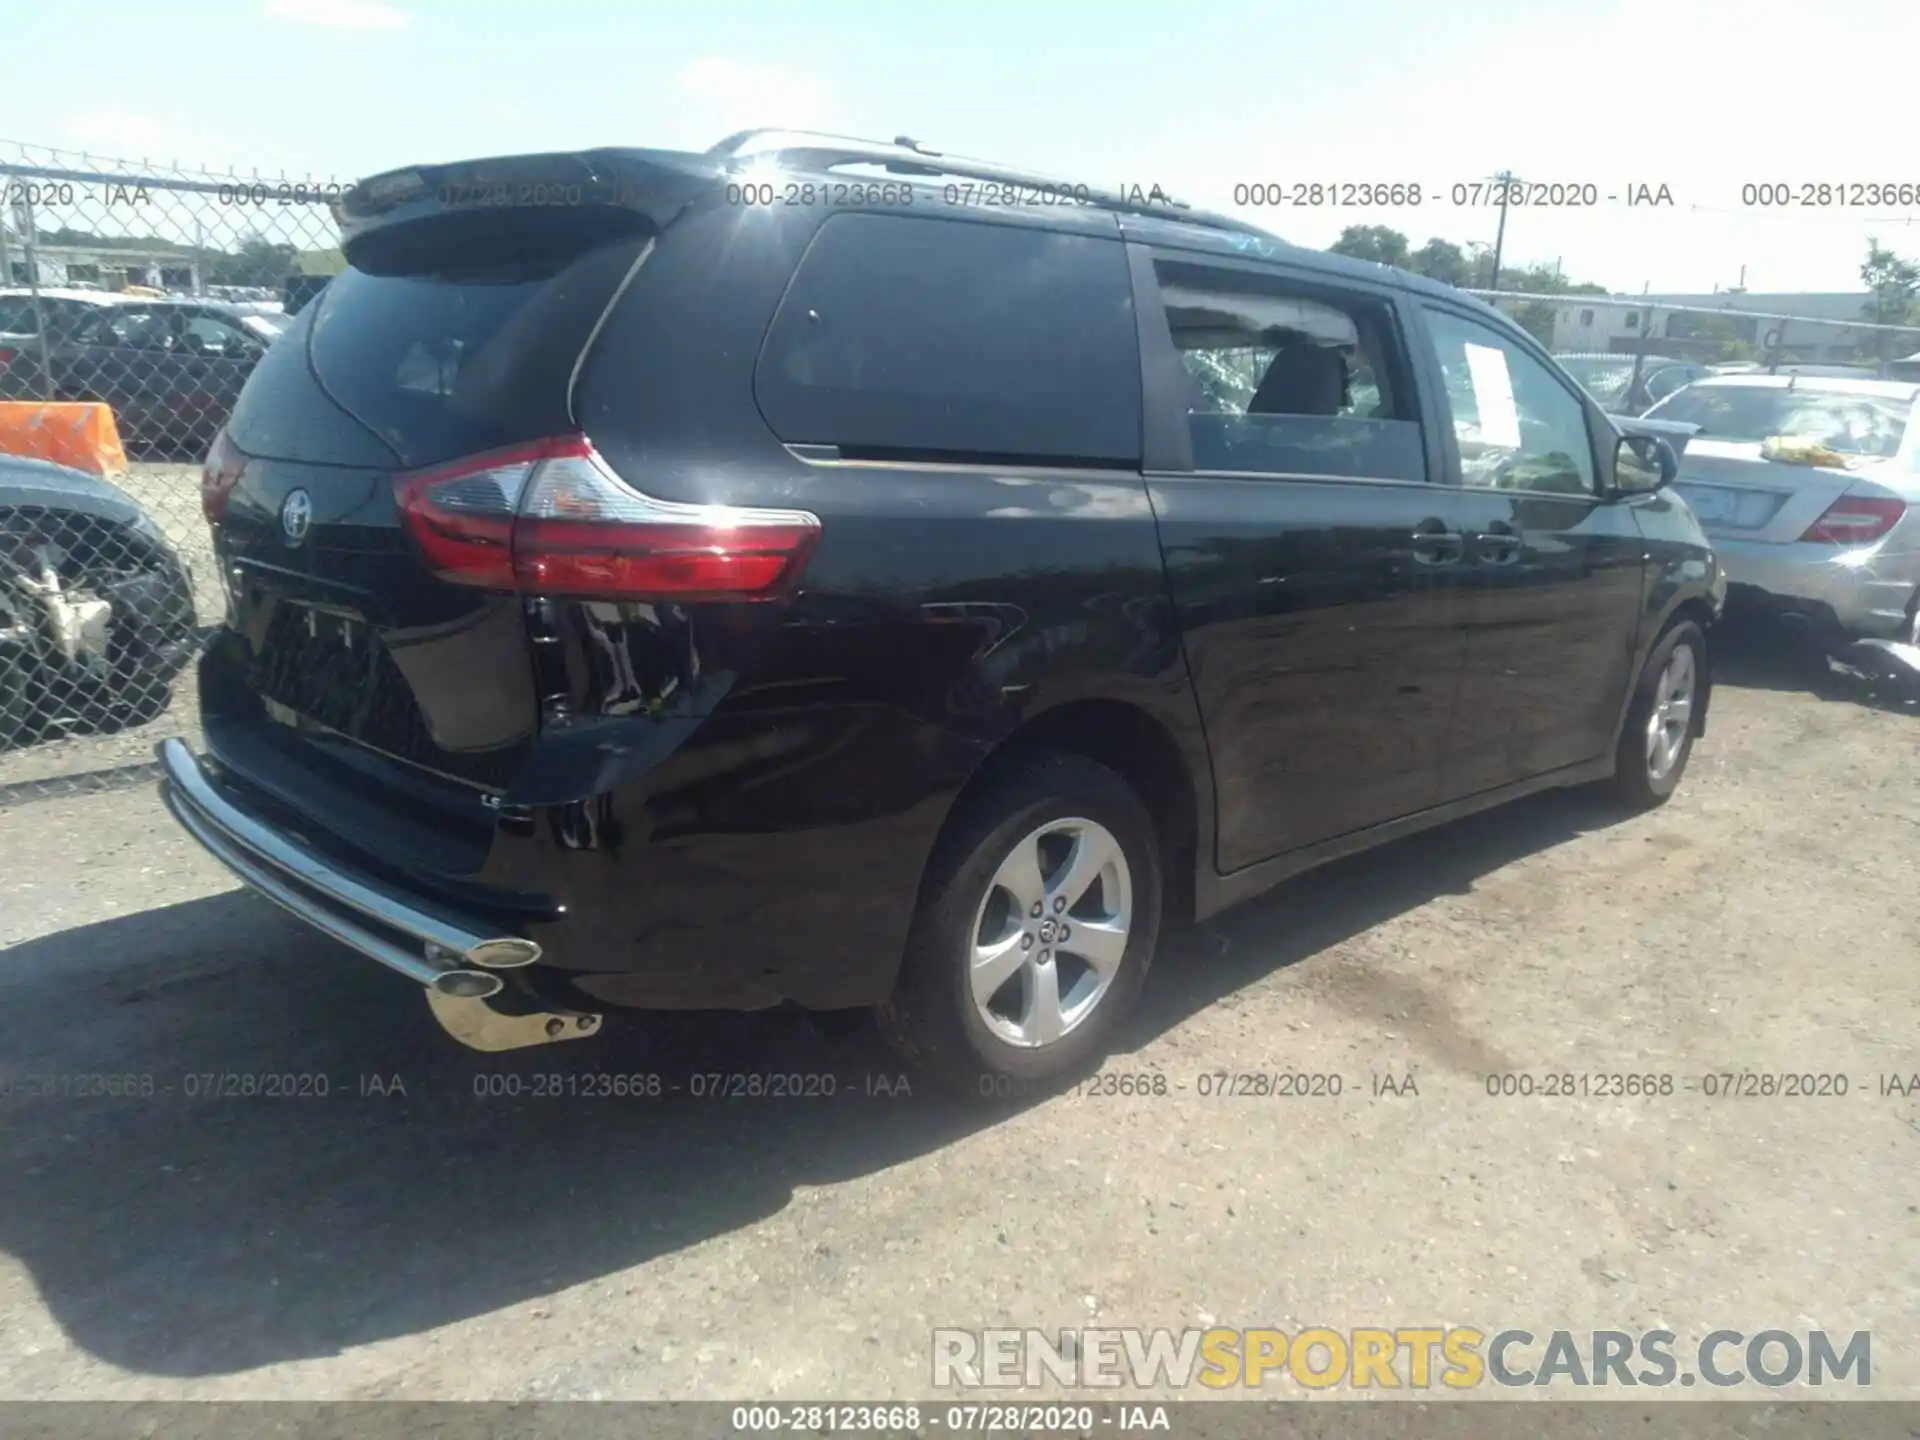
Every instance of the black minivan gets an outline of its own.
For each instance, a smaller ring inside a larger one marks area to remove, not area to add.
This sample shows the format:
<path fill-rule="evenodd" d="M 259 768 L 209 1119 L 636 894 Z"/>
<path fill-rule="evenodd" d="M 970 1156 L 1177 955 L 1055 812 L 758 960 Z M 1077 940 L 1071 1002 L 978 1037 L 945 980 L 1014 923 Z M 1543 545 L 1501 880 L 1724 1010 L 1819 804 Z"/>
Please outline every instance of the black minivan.
<path fill-rule="evenodd" d="M 1097 1059 L 1142 985 L 1164 917 L 1203 917 L 1315 864 L 1545 787 L 1604 781 L 1643 807 L 1670 795 L 1707 716 L 1709 632 L 1725 585 L 1659 438 L 1622 432 L 1524 332 L 1478 301 L 1396 270 L 1307 250 L 1152 195 L 1047 180 L 914 146 L 751 131 L 701 154 L 615 149 L 418 167 L 362 181 L 338 207 L 348 264 L 255 370 L 206 463 L 202 492 L 230 608 L 200 667 L 206 755 L 166 742 L 162 794 L 178 821 L 244 880 L 322 930 L 419 982 L 448 1031 L 485 1050 L 590 1036 L 613 1008 L 874 1007 L 889 1038 L 929 1072 L 960 1082 L 1052 1079 Z"/>

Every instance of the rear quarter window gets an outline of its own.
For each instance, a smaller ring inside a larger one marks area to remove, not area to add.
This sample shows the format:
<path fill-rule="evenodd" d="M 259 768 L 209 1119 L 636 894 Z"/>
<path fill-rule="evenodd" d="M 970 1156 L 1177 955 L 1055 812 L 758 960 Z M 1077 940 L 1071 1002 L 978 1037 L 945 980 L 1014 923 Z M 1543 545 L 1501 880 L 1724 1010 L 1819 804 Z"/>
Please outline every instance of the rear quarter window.
<path fill-rule="evenodd" d="M 755 395 L 768 424 L 784 442 L 835 445 L 850 456 L 1134 465 L 1140 455 L 1140 381 L 1130 282 L 1123 247 L 1114 239 L 1000 225 L 847 213 L 827 220 L 807 251 L 772 322 L 756 369 Z"/>

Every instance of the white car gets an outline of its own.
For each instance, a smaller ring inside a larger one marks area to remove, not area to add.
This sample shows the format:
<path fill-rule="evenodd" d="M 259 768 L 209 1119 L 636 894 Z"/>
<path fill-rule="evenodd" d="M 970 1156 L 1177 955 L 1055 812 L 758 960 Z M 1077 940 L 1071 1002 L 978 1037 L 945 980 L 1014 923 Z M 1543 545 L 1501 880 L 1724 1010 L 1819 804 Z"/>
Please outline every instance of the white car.
<path fill-rule="evenodd" d="M 1687 446 L 1675 486 L 1695 512 L 1729 578 L 1731 604 L 1743 602 L 1804 621 L 1833 639 L 1873 638 L 1920 642 L 1920 407 L 1920 383 L 1743 373 L 1701 379 L 1652 408 L 1646 418 L 1698 426 Z"/>

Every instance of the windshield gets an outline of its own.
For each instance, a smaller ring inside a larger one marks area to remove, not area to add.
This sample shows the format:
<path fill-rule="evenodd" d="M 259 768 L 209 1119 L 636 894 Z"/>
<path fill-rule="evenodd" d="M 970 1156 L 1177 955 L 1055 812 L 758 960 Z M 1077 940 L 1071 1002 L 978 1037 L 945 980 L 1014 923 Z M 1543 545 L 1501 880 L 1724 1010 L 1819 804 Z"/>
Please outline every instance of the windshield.
<path fill-rule="evenodd" d="M 1735 385 L 1711 386 L 1696 385 L 1676 393 L 1648 412 L 1648 418 L 1692 423 L 1699 426 L 1699 439 L 1759 443 L 1774 435 L 1812 441 L 1840 453 L 1885 458 L 1898 452 L 1913 402 L 1888 396 Z"/>

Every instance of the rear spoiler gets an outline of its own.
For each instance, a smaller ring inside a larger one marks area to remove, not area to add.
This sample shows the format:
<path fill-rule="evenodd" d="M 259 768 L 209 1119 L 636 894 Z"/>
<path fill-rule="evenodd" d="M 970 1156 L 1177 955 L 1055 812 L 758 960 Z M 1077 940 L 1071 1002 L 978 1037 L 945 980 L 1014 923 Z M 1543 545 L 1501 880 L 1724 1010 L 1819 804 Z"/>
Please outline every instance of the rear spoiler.
<path fill-rule="evenodd" d="M 362 179 L 332 204 L 346 260 L 359 269 L 385 270 L 448 229 L 468 230 L 472 216 L 487 219 L 500 229 L 544 228 L 568 212 L 578 221 L 617 230 L 664 230 L 689 202 L 727 176 L 726 157 L 667 150 L 604 148 L 595 150 L 501 157 L 402 168 Z"/>

